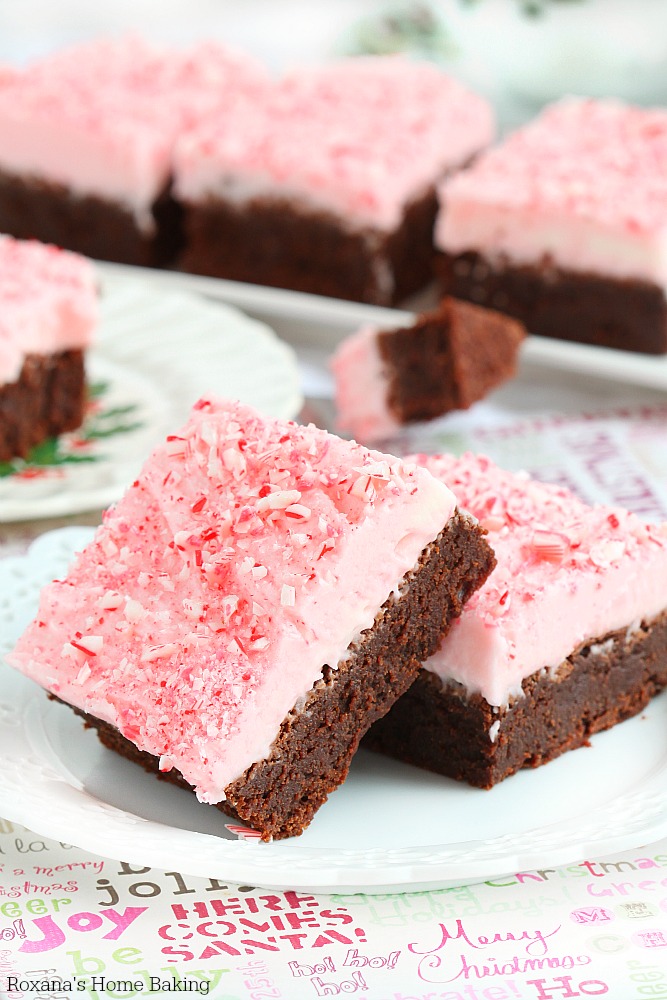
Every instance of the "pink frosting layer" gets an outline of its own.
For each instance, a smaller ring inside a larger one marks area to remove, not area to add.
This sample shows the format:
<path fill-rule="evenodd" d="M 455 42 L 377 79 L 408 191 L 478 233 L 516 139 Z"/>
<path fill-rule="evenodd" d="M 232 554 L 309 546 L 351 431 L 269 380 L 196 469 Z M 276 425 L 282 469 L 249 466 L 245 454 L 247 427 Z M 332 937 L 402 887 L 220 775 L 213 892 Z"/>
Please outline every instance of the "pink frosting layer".
<path fill-rule="evenodd" d="M 182 199 L 197 202 L 211 195 L 240 202 L 268 193 L 298 199 L 343 216 L 353 224 L 389 229 L 398 225 L 405 205 L 433 185 L 446 171 L 459 166 L 494 139 L 494 123 L 489 104 L 431 65 L 393 56 L 358 58 L 293 72 L 278 83 L 263 103 L 236 107 L 220 121 L 211 122 L 179 143 L 176 160 L 176 188 Z"/>
<path fill-rule="evenodd" d="M 496 554 L 497 566 L 483 587 L 473 595 L 438 651 L 424 666 L 445 680 L 457 680 L 471 692 L 480 692 L 491 705 L 500 706 L 521 692 L 521 681 L 537 670 L 557 667 L 582 644 L 620 628 L 635 628 L 642 619 L 650 619 L 667 608 L 667 525 L 649 526 L 624 509 L 586 505 L 565 489 L 539 483 L 526 475 L 501 471 L 485 457 L 468 454 L 459 459 L 452 456 L 411 456 L 452 487 L 461 508 L 471 512 L 489 532 L 488 539 Z"/>
<path fill-rule="evenodd" d="M 536 120 L 508 137 L 501 145 L 485 153 L 468 170 L 443 183 L 440 189 L 441 208 L 436 227 L 436 245 L 453 255 L 474 249 L 494 261 L 505 258 L 519 264 L 549 261 L 568 269 L 644 280 L 667 287 L 667 111 L 634 107 L 616 101 L 569 98 L 547 108 Z"/>
<path fill-rule="evenodd" d="M 114 725 L 141 749 L 160 756 L 163 769 L 176 766 L 207 803 L 222 800 L 225 786 L 267 753 L 287 712 L 302 702 L 326 663 L 335 667 L 364 629 L 371 627 L 378 610 L 447 522 L 456 504 L 451 492 L 425 470 L 342 440 L 314 427 L 264 419 L 245 405 L 200 400 L 186 425 L 153 453 L 135 484 L 105 518 L 93 541 L 74 563 L 65 581 L 52 583 L 43 591 L 38 616 L 19 642 L 9 662 L 65 700 Z"/>
<path fill-rule="evenodd" d="M 341 342 L 330 361 L 335 383 L 336 420 L 338 428 L 365 443 L 379 441 L 398 431 L 399 425 L 387 406 L 387 390 L 388 384 L 378 346 L 378 328 L 368 324 Z"/>
<path fill-rule="evenodd" d="M 79 195 L 96 194 L 124 203 L 133 210 L 142 226 L 150 227 L 149 207 L 170 177 L 171 153 L 176 136 L 243 95 L 258 93 L 267 83 L 267 73 L 249 58 L 212 42 L 200 43 L 184 51 L 155 47 L 133 36 L 86 43 L 43 59 L 20 72 L 0 74 L 0 169 L 62 183 Z"/>
<path fill-rule="evenodd" d="M 98 293 L 93 265 L 83 257 L 36 241 L 20 241 L 0 234 L 0 385 L 15 382 L 19 376 L 27 354 L 45 355 L 69 349 L 84 349 L 90 345 L 98 320 Z"/>

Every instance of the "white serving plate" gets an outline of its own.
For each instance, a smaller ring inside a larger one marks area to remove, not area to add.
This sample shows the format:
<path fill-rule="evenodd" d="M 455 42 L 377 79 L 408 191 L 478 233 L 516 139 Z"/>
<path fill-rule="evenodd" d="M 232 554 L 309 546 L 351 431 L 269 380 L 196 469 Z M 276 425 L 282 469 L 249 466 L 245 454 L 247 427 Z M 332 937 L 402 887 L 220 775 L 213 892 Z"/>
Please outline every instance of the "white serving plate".
<path fill-rule="evenodd" d="M 180 427 L 196 399 L 208 393 L 242 400 L 271 415 L 293 418 L 301 407 L 300 376 L 294 353 L 266 324 L 245 315 L 236 308 L 184 288 L 158 287 L 134 271 L 128 274 L 102 273 L 101 320 L 95 344 L 87 355 L 88 383 L 106 385 L 98 400 L 103 415 L 90 413 L 82 431 L 62 438 L 64 451 L 90 460 L 29 468 L 26 473 L 0 478 L 0 522 L 59 516 L 100 509 L 117 499 L 134 478 L 149 452 L 169 431 Z M 76 445 L 91 429 L 102 434 Z M 115 427 L 131 428 L 110 433 Z"/>
<path fill-rule="evenodd" d="M 363 324 L 369 323 L 388 328 L 412 321 L 415 313 L 409 310 L 380 307 L 286 290 L 176 272 L 162 272 L 100 262 L 101 272 L 112 274 L 139 274 L 159 286 L 191 290 L 235 306 L 247 314 L 270 324 L 279 336 L 296 347 L 330 352 L 342 338 Z M 529 372 L 539 369 L 565 372 L 660 390 L 667 390 L 667 355 L 655 356 L 574 343 L 533 335 L 526 340 L 521 350 L 521 370 Z M 437 300 L 435 293 L 428 290 L 414 301 L 416 309 L 426 308 Z"/>
<path fill-rule="evenodd" d="M 490 791 L 477 790 L 361 750 L 346 781 L 330 798 L 301 837 L 269 844 L 242 841 L 226 828 L 234 823 L 212 807 L 200 805 L 192 794 L 159 781 L 105 748 L 67 707 L 50 702 L 39 686 L 0 664 L 0 815 L 43 835 L 77 845 L 96 854 L 137 864 L 261 887 L 305 889 L 323 892 L 386 892 L 438 888 L 498 877 L 509 873 L 555 866 L 638 847 L 667 836 L 667 694 L 655 700 L 643 714 L 593 738 L 591 747 L 571 752 L 542 768 L 517 774 Z M 69 527 L 40 537 L 27 556 L 0 561 L 0 660 L 35 613 L 40 585 L 63 573 L 70 558 L 91 536 L 91 529 Z"/>
<path fill-rule="evenodd" d="M 160 782 L 105 749 L 66 707 L 50 703 L 37 685 L 0 666 L 0 813 L 41 833 L 116 859 L 240 883 L 335 892 L 379 892 L 446 887 L 639 847 L 667 835 L 667 695 L 655 700 L 642 715 L 592 739 L 592 747 L 573 752 L 538 770 L 522 772 L 487 793 L 360 751 L 349 776 L 301 837 L 268 845 L 237 840 L 223 814 L 200 804 L 190 794 Z M 549 463 L 568 442 L 554 423 L 535 430 L 535 417 L 607 410 L 616 406 L 653 407 L 655 427 L 664 426 L 667 360 L 533 338 L 524 345 L 518 377 L 467 413 L 456 413 L 402 438 L 399 449 L 416 450 L 426 433 L 430 451 L 485 442 L 508 467 L 529 467 L 538 449 Z M 137 279 L 150 285 L 152 302 L 177 293 L 228 303 L 267 323 L 298 348 L 301 373 L 309 376 L 315 418 L 329 424 L 331 383 L 326 371 L 326 358 L 341 338 L 365 321 L 390 326 L 410 320 L 412 313 L 185 275 L 145 272 L 113 265 L 99 265 L 105 281 Z M 86 529 L 70 529 L 41 537 L 28 556 L 0 561 L 0 657 L 35 613 L 40 585 L 63 571 L 73 552 L 90 536 Z M 667 472 L 667 452 L 653 434 L 649 442 L 653 464 L 659 459 Z M 265 374 L 285 404 L 274 365 Z M 667 493 L 658 497 L 658 513 L 667 508 Z M 619 428 L 605 422 L 605 433 Z"/>

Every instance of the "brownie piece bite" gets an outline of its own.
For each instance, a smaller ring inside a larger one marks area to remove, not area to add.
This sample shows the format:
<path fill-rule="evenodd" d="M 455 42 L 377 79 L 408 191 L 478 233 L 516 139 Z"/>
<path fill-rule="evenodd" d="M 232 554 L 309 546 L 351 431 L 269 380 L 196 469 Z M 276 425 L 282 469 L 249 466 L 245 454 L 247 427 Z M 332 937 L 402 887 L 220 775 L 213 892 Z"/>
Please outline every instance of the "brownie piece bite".
<path fill-rule="evenodd" d="M 569 98 L 548 107 L 537 119 L 507 137 L 500 145 L 484 154 L 467 170 L 441 184 L 435 240 L 439 255 L 437 267 L 444 292 L 507 312 L 523 321 L 531 333 L 615 348 L 662 355 L 667 349 L 667 110 L 639 108 L 616 101 Z"/>
<path fill-rule="evenodd" d="M 37 617 L 20 640 L 9 661 L 84 716 L 108 746 L 167 778 L 194 789 L 199 798 L 258 828 L 265 840 L 299 834 L 343 778 L 364 731 L 406 690 L 472 592 L 486 578 L 494 561 L 481 528 L 457 510 L 453 494 L 427 471 L 308 426 L 264 418 L 245 405 L 201 399 L 186 425 L 153 453 L 136 482 L 114 508 L 65 577 L 44 589 Z"/>
<path fill-rule="evenodd" d="M 569 750 L 588 744 L 590 736 L 638 713 L 667 685 L 667 525 L 648 525 L 624 509 L 586 505 L 566 490 L 501 470 L 481 455 L 458 458 L 450 456 L 413 456 L 454 489 L 460 504 L 486 527 L 498 563 L 485 584 L 472 598 L 435 655 L 425 663 L 416 682 L 384 718 L 374 725 L 365 741 L 369 747 L 473 785 L 488 789 L 523 767 L 536 767 Z"/>
<path fill-rule="evenodd" d="M 338 427 L 363 442 L 368 443 L 389 437 L 404 425 L 432 419 L 453 410 L 467 409 L 516 373 L 519 349 L 526 332 L 520 323 L 500 313 L 446 297 L 436 309 L 418 316 L 413 323 L 404 327 L 382 330 L 374 326 L 366 326 L 343 341 L 332 358 Z"/>
<path fill-rule="evenodd" d="M 82 257 L 36 241 L 22 241 L 0 235 L 0 462 L 26 457 L 32 448 L 46 439 L 77 428 L 83 421 L 86 398 L 84 353 L 91 342 L 98 322 L 98 296 L 96 278 L 92 264 Z"/>

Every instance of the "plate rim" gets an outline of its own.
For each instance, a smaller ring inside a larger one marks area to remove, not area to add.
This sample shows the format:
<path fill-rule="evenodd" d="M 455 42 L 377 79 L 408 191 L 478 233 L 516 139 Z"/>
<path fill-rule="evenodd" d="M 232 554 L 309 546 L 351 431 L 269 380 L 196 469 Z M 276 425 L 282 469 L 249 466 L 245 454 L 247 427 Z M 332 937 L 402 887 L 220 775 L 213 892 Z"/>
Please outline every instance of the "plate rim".
<path fill-rule="evenodd" d="M 162 287 L 190 290 L 237 308 L 267 324 L 297 322 L 300 331 L 292 342 L 298 346 L 320 346 L 331 350 L 345 336 L 365 324 L 376 324 L 382 327 L 401 326 L 413 321 L 419 311 L 433 307 L 432 298 L 438 293 L 427 289 L 414 300 L 397 307 L 380 306 L 276 287 L 260 285 L 178 271 L 158 271 L 131 265 L 96 262 L 102 273 L 112 276 L 139 275 Z M 520 367 L 579 374 L 659 391 L 667 391 L 667 355 L 653 355 L 531 334 L 522 344 L 519 361 Z M 289 339 L 286 330 L 282 337 Z"/>

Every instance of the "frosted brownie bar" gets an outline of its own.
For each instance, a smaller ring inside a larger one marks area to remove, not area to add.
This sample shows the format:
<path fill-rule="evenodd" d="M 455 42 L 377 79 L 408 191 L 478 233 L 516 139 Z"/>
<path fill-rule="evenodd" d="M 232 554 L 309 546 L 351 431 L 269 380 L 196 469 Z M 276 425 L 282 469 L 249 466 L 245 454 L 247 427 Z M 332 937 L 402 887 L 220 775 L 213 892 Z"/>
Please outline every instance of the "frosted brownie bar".
<path fill-rule="evenodd" d="M 486 527 L 498 564 L 484 585 L 472 598 L 435 655 L 426 662 L 416 682 L 385 718 L 374 726 L 366 742 L 374 748 L 473 785 L 490 787 L 523 767 L 536 767 L 568 750 L 588 744 L 590 736 L 638 713 L 667 684 L 667 524 L 650 526 L 624 509 L 587 505 L 566 490 L 498 469 L 485 457 L 468 455 L 460 459 L 449 456 L 417 456 L 424 466 L 451 485 L 460 504 Z"/>
<path fill-rule="evenodd" d="M 85 349 L 91 344 L 98 321 L 98 296 L 96 278 L 92 264 L 82 257 L 35 241 L 21 241 L 0 235 L 0 461 L 6 462 L 15 457 L 26 457 L 31 449 L 46 439 L 77 428 L 83 420 L 86 399 L 85 382 Z"/>
<path fill-rule="evenodd" d="M 43 591 L 38 614 L 9 659 L 12 664 L 83 714 L 108 746 L 166 777 L 194 788 L 199 798 L 256 827 L 266 840 L 301 833 L 330 792 L 342 782 L 362 734 L 408 687 L 474 589 L 485 579 L 494 561 L 481 529 L 457 510 L 453 493 L 425 470 L 343 440 L 313 427 L 263 418 L 247 406 L 202 399 L 186 424 L 151 455 L 137 481 L 105 518 L 92 543 L 77 557 L 65 580 L 52 583 Z"/>
<path fill-rule="evenodd" d="M 102 38 L 64 49 L 34 62 L 23 69 L 0 71 L 0 230 L 18 237 L 35 237 L 97 258 L 138 265 L 161 265 L 172 261 L 181 244 L 180 210 L 171 196 L 172 152 L 176 138 L 206 116 L 244 96 L 260 92 L 269 77 L 252 59 L 213 42 L 201 42 L 182 50 L 156 46 L 130 35 L 116 38 Z"/>
<path fill-rule="evenodd" d="M 183 269 L 220 277 L 375 303 L 397 302 L 428 283 L 433 275 L 433 228 L 436 206 L 435 185 L 447 173 L 460 167 L 492 140 L 495 129 L 489 104 L 432 65 L 395 57 L 361 57 L 294 71 L 280 80 L 260 102 L 238 104 L 181 140 L 176 148 L 175 193 L 185 208 L 186 247 L 181 259 Z"/>
<path fill-rule="evenodd" d="M 536 119 L 479 158 L 470 169 L 440 186 L 440 207 L 435 239 L 440 255 L 438 266 L 444 291 L 506 312 L 521 319 L 532 333 L 612 347 L 657 354 L 667 350 L 667 110 L 633 107 L 617 101 L 569 98 L 549 107 Z"/>

